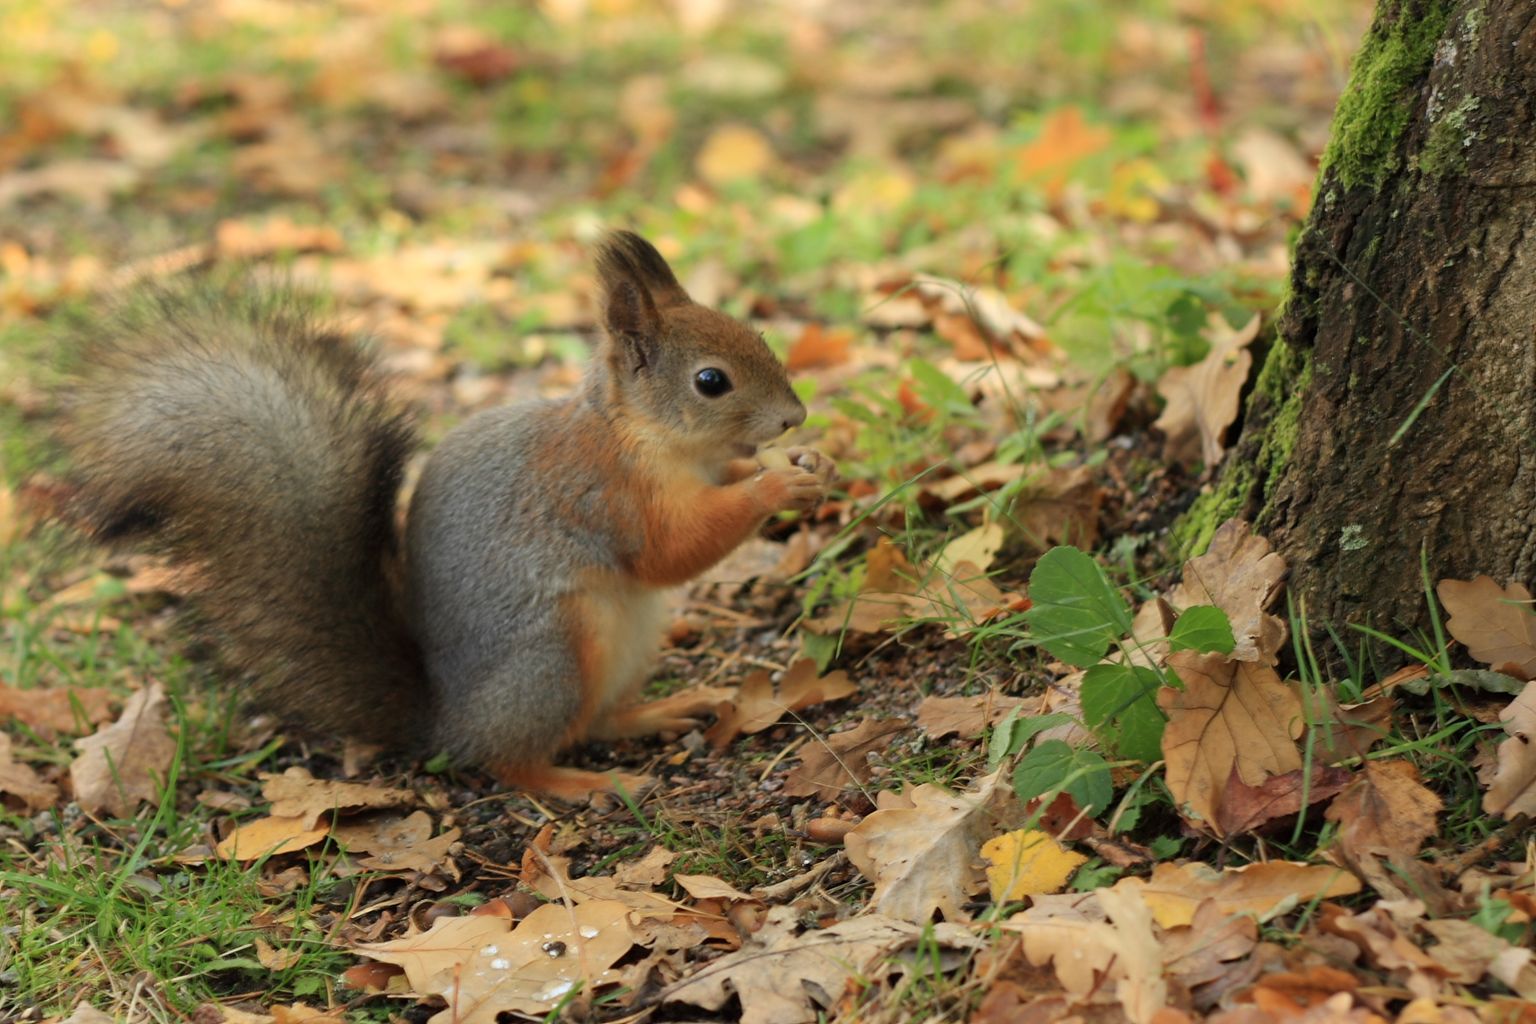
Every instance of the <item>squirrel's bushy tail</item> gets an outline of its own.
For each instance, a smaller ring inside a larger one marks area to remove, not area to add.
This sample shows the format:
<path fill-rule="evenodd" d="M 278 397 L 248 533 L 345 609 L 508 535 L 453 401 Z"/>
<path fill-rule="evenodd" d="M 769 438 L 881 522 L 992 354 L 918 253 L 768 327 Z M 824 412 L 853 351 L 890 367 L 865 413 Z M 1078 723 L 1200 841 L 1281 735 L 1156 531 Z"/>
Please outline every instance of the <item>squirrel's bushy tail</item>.
<path fill-rule="evenodd" d="M 223 291 L 193 286 L 147 295 L 95 328 L 83 348 L 67 437 L 80 475 L 79 513 L 98 540 L 167 552 L 188 573 L 189 591 L 230 663 L 254 676 L 262 701 L 310 726 L 398 745 L 430 734 L 428 687 L 401 608 L 395 515 L 398 486 L 415 438 L 406 417 L 384 393 L 373 361 L 340 333 L 325 329 L 293 295 L 232 297 Z"/>

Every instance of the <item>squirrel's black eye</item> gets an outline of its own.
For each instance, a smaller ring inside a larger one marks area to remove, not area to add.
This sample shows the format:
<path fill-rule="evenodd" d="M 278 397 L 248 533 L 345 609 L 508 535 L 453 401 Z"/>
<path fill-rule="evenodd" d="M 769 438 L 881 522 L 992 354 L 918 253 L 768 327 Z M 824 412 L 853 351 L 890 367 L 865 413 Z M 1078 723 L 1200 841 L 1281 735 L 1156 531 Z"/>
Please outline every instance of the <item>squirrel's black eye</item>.
<path fill-rule="evenodd" d="M 729 378 L 724 371 L 713 367 L 709 367 L 697 371 L 694 377 L 694 383 L 697 390 L 701 395 L 710 398 L 720 397 L 730 391 L 733 386 Z"/>

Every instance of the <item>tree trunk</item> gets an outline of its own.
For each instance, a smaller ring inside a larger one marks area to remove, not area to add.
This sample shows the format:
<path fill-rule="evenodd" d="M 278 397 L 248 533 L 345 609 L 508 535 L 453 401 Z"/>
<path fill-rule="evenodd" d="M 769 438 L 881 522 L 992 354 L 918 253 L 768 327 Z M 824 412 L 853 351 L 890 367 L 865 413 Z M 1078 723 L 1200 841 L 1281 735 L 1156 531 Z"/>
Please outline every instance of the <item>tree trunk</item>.
<path fill-rule="evenodd" d="M 1278 335 L 1249 401 L 1239 442 L 1216 490 L 1202 499 L 1185 524 L 1198 545 L 1227 514 L 1246 514 L 1276 543 L 1291 567 L 1291 593 L 1304 599 L 1311 624 L 1368 623 L 1395 633 L 1427 623 L 1420 551 L 1432 579 L 1488 573 L 1500 581 L 1536 582 L 1536 5 L 1529 0 L 1381 0 L 1338 107 L 1310 218 L 1297 243 L 1290 288 Z"/>

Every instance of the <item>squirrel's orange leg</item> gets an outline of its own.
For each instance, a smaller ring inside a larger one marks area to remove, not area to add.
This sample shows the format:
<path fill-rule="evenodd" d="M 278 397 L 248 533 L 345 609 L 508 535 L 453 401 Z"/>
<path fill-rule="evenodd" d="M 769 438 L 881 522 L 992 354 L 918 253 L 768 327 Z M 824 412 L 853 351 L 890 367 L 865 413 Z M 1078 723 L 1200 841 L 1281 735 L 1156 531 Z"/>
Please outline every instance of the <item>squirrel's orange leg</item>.
<path fill-rule="evenodd" d="M 552 765 L 526 765 L 492 764 L 486 768 L 505 788 L 520 790 L 569 801 L 583 801 L 600 792 L 610 793 L 622 790 L 630 794 L 638 794 L 654 784 L 654 779 L 647 776 L 615 772 L 605 773 Z"/>
<path fill-rule="evenodd" d="M 663 732 L 684 733 L 702 724 L 697 717 L 714 711 L 729 692 L 714 687 L 700 690 L 685 691 L 652 701 L 620 708 L 596 719 L 587 733 L 593 739 L 610 740 L 648 736 Z"/>

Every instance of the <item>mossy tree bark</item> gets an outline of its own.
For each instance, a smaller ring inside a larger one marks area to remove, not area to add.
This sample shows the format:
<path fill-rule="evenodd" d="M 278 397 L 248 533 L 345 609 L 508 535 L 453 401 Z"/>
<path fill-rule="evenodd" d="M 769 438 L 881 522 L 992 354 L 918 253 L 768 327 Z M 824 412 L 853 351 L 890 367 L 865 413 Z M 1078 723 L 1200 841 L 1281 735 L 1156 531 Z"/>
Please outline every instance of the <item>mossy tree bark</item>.
<path fill-rule="evenodd" d="M 1246 410 L 1243 432 L 1215 492 L 1201 500 L 1186 526 L 1195 541 L 1229 513 L 1247 514 L 1274 541 L 1291 566 L 1291 592 L 1305 599 L 1313 624 L 1363 623 L 1398 632 L 1427 622 L 1420 562 L 1422 550 L 1432 578 L 1486 574 L 1536 583 L 1536 5 L 1529 0 L 1381 0 L 1337 110 L 1312 213 L 1296 247 L 1290 293 L 1270 352 Z"/>

